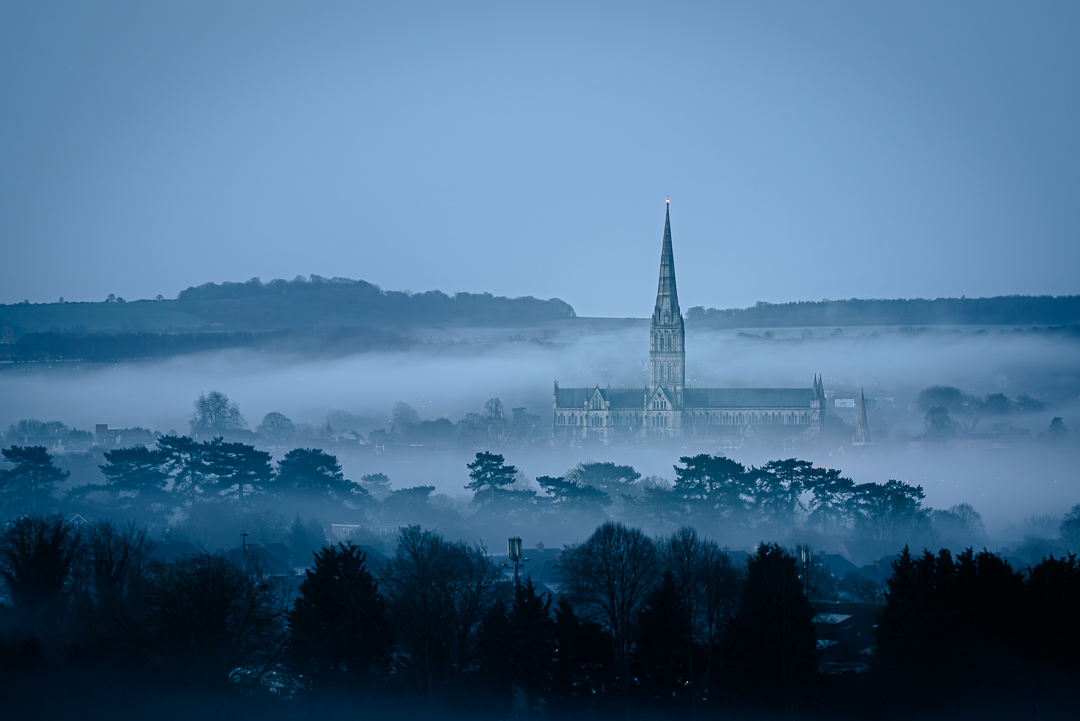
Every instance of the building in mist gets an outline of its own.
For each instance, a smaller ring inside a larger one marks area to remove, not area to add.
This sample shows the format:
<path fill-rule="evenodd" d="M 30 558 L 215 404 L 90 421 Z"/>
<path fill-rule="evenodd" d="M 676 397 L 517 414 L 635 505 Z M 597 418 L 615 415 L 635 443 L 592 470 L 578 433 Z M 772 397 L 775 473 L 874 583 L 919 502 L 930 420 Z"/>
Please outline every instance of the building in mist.
<path fill-rule="evenodd" d="M 854 446 L 872 445 L 872 438 L 867 419 L 865 394 L 863 389 L 860 394 L 857 425 L 852 442 Z"/>
<path fill-rule="evenodd" d="M 811 388 L 694 388 L 685 386 L 685 330 L 678 302 L 668 206 L 665 222 L 657 297 L 650 328 L 649 385 L 644 389 L 580 388 L 562 388 L 555 382 L 553 393 L 553 437 L 558 441 L 596 440 L 606 444 L 621 439 L 677 438 L 690 437 L 715 440 L 722 445 L 737 446 L 756 433 L 788 437 L 808 437 L 818 434 L 825 424 L 825 394 L 822 381 L 816 374 Z"/>

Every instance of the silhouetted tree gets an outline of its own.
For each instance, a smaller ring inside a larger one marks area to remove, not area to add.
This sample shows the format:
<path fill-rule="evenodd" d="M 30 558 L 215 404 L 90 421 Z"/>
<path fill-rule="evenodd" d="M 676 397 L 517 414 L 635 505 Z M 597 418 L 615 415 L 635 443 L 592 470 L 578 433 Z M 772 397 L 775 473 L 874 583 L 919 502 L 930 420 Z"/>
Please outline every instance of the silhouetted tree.
<path fill-rule="evenodd" d="M 1073 506 L 1070 510 L 1064 517 L 1059 529 L 1059 534 L 1062 541 L 1068 551 L 1075 553 L 1080 553 L 1080 503 Z"/>
<path fill-rule="evenodd" d="M 157 566 L 148 578 L 142 613 L 129 621 L 130 633 L 178 680 L 198 691 L 220 697 L 233 685 L 260 682 L 280 664 L 286 639 L 287 591 L 282 583 L 233 563 L 220 554 L 187 555 L 171 563 Z"/>
<path fill-rule="evenodd" d="M 955 558 L 944 548 L 936 556 L 928 551 L 914 558 L 906 548 L 892 564 L 894 572 L 888 581 L 888 595 L 877 626 L 878 655 L 884 671 L 898 696 L 920 687 L 920 701 L 929 708 L 929 702 L 954 689 L 962 690 L 996 676 L 999 683 L 1008 681 L 1001 654 L 1016 643 L 1023 610 L 1024 583 L 1022 577 L 1010 568 L 1006 561 L 987 551 L 975 554 L 969 549 Z"/>
<path fill-rule="evenodd" d="M 105 485 L 89 484 L 72 489 L 65 496 L 65 500 L 77 502 L 84 501 L 97 494 L 103 493 L 110 497 L 109 502 L 113 509 L 155 511 L 170 501 L 166 488 L 170 478 L 165 454 L 157 450 L 139 446 L 104 452 L 106 463 L 99 466 L 106 479 Z"/>
<path fill-rule="evenodd" d="M 319 449 L 295 448 L 286 453 L 278 463 L 277 485 L 281 490 L 304 496 L 317 496 L 348 500 L 355 492 L 365 490 L 345 479 L 338 458 Z"/>
<path fill-rule="evenodd" d="M 312 518 L 306 524 L 298 513 L 286 532 L 286 539 L 292 554 L 292 566 L 297 567 L 306 567 L 311 565 L 315 553 L 322 548 L 325 542 L 325 533 L 322 527 Z"/>
<path fill-rule="evenodd" d="M 620 465 L 609 462 L 588 462 L 579 464 L 565 474 L 566 480 L 581 486 L 585 486 L 597 489 L 615 498 L 622 494 L 630 493 L 634 484 L 640 479 L 641 475 L 630 465 Z"/>
<path fill-rule="evenodd" d="M 985 539 L 985 530 L 981 516 L 970 504 L 965 503 L 956 505 L 946 510 L 933 510 L 930 515 L 931 522 L 935 536 L 936 542 L 945 547 L 963 547 L 976 545 Z"/>
<path fill-rule="evenodd" d="M 416 410 L 408 404 L 403 402 L 397 402 L 393 407 L 391 416 L 392 420 L 392 428 L 395 433 L 404 435 L 408 435 L 411 429 L 419 423 L 419 416 Z"/>
<path fill-rule="evenodd" d="M 601 624 L 608 633 L 622 686 L 628 716 L 631 710 L 632 673 L 630 668 L 632 647 L 639 614 L 657 581 L 658 561 L 655 545 L 640 529 L 629 528 L 620 523 L 610 521 L 601 525 L 584 543 L 567 548 L 563 553 L 560 565 L 560 576 L 563 592 L 580 614 Z"/>
<path fill-rule="evenodd" d="M 827 534 L 845 528 L 852 512 L 850 503 L 854 488 L 854 483 L 851 479 L 841 476 L 839 469 L 811 468 L 805 481 L 805 485 L 812 495 L 807 506 L 810 512 L 808 520 L 811 524 L 820 525 L 822 532 Z"/>
<path fill-rule="evenodd" d="M 689 631 L 689 621 L 684 597 L 680 594 L 672 571 L 664 571 L 660 584 L 651 591 L 639 615 L 634 646 L 635 668 L 639 687 L 652 706 L 664 708 L 674 705 L 677 709 L 687 701 L 688 690 L 696 694 L 696 686 L 692 681 L 691 660 L 695 649 Z"/>
<path fill-rule="evenodd" d="M 590 486 L 585 486 L 563 477 L 539 476 L 535 481 L 548 496 L 543 501 L 557 513 L 563 513 L 576 511 L 585 512 L 598 512 L 603 508 L 610 507 L 612 503 L 611 497 L 600 489 Z"/>
<path fill-rule="evenodd" d="M 181 499 L 191 501 L 203 493 L 202 485 L 206 471 L 205 460 L 205 446 L 186 436 L 166 435 L 157 439 L 157 447 L 164 457 L 165 468 L 172 480 L 171 492 Z"/>
<path fill-rule="evenodd" d="M 0 582 L 12 603 L 21 623 L 32 629 L 40 627 L 45 622 L 57 622 L 64 612 L 79 579 L 78 574 L 83 549 L 79 532 L 60 515 L 45 516 L 25 516 L 11 523 L 0 535 Z"/>
<path fill-rule="evenodd" d="M 550 611 L 552 600 L 551 595 L 546 593 L 538 594 L 530 577 L 517 587 L 509 618 L 509 632 L 514 641 L 507 658 L 515 683 L 524 693 L 528 717 L 540 710 L 542 701 L 549 694 L 555 645 L 554 626 Z"/>
<path fill-rule="evenodd" d="M 139 594 L 150 568 L 153 546 L 144 529 L 137 528 L 132 521 L 120 527 L 109 521 L 98 521 L 89 525 L 84 532 L 88 565 L 91 572 L 92 586 L 97 604 L 101 606 L 115 606 Z"/>
<path fill-rule="evenodd" d="M 291 442 L 295 436 L 296 430 L 294 423 L 284 414 L 277 412 L 270 412 L 265 415 L 256 429 L 256 433 L 267 442 L 276 446 Z"/>
<path fill-rule="evenodd" d="M 675 466 L 676 479 L 672 490 L 690 513 L 700 515 L 714 523 L 723 520 L 741 522 L 744 518 L 748 498 L 752 495 L 753 481 L 743 465 L 726 457 L 701 454 L 691 457 L 681 457 L 679 461 L 683 467 Z"/>
<path fill-rule="evenodd" d="M 930 529 L 928 512 L 922 508 L 921 502 L 925 495 L 921 486 L 913 486 L 897 480 L 890 480 L 883 484 L 866 483 L 854 487 L 852 499 L 856 521 L 856 533 L 872 545 L 877 557 L 894 551 L 907 542 L 928 542 Z"/>
<path fill-rule="evenodd" d="M 537 594 L 531 578 L 526 578 L 516 589 L 508 611 L 498 604 L 493 607 L 484 621 L 480 643 L 480 675 L 488 688 L 486 705 L 500 707 L 495 713 L 501 717 L 512 715 L 526 718 L 541 712 L 550 695 L 554 645 L 554 625 L 550 615 L 551 597 L 547 594 Z"/>
<path fill-rule="evenodd" d="M 470 474 L 471 482 L 465 485 L 466 489 L 473 491 L 475 500 L 479 500 L 482 496 L 488 500 L 494 500 L 498 490 L 504 489 L 516 481 L 517 468 L 505 464 L 503 455 L 486 452 L 477 452 L 473 462 L 467 464 Z"/>
<path fill-rule="evenodd" d="M 772 700 L 781 702 L 791 712 L 809 692 L 817 681 L 816 641 L 812 621 L 815 614 L 804 593 L 795 558 L 777 545 L 763 543 L 747 561 L 746 577 L 739 606 L 739 611 L 732 628 L 732 647 L 740 687 L 767 705 Z"/>
<path fill-rule="evenodd" d="M 683 650 L 683 663 L 686 667 L 691 719 L 698 716 L 700 700 L 714 696 L 710 691 L 725 636 L 738 605 L 741 588 L 741 573 L 715 542 L 700 537 L 692 527 L 685 526 L 659 542 L 659 551 L 663 569 L 672 576 L 683 610 L 684 629 L 682 633 L 686 646 Z"/>
<path fill-rule="evenodd" d="M 235 486 L 238 502 L 243 506 L 246 490 L 248 494 L 264 492 L 274 477 L 270 453 L 258 450 L 247 444 L 236 442 L 227 442 L 219 437 L 203 445 L 203 463 L 206 474 L 214 476 L 216 484 L 222 493 L 230 492 Z"/>
<path fill-rule="evenodd" d="M 1031 569 L 1027 583 L 1024 613 L 1025 620 L 1023 637 L 1025 649 L 1058 666 L 1075 672 L 1080 666 L 1077 650 L 1080 646 L 1080 616 L 1076 611 L 1080 604 L 1080 564 L 1075 555 L 1071 554 L 1064 558 L 1046 558 Z"/>
<path fill-rule="evenodd" d="M 430 496 L 435 491 L 435 486 L 420 486 L 393 490 L 381 503 L 379 509 L 379 514 L 383 521 L 389 523 L 403 523 L 426 522 L 431 519 L 433 510 L 430 501 Z"/>
<path fill-rule="evenodd" d="M 609 703 L 611 693 L 618 687 L 618 677 L 610 637 L 598 622 L 578 618 L 566 596 L 560 596 L 556 606 L 554 629 L 555 648 L 552 669 L 552 705 L 557 713 L 562 713 L 572 717 L 591 711 L 595 715 Z"/>
<path fill-rule="evenodd" d="M 788 529 L 793 527 L 798 512 L 802 510 L 801 496 L 804 491 L 808 490 L 812 467 L 810 462 L 792 459 L 771 461 L 752 472 L 755 481 L 754 496 L 754 503 L 760 522 L 768 524 L 777 529 Z"/>
<path fill-rule="evenodd" d="M 370 495 L 379 500 L 383 500 L 389 495 L 392 490 L 392 486 L 390 480 L 386 474 L 382 473 L 374 473 L 361 476 L 359 483 Z"/>
<path fill-rule="evenodd" d="M 288 614 L 290 633 L 288 652 L 291 663 L 309 690 L 358 689 L 368 686 L 374 674 L 388 669 L 392 640 L 385 603 L 378 590 L 378 583 L 368 568 L 365 554 L 352 544 L 324 547 L 314 555 L 314 567 L 306 571 L 294 605 Z"/>
<path fill-rule="evenodd" d="M 948 408 L 942 405 L 938 405 L 930 408 L 926 413 L 924 420 L 925 430 L 927 435 L 937 437 L 946 437 L 956 434 L 957 426 L 956 422 L 950 417 Z"/>
<path fill-rule="evenodd" d="M 40 512 L 49 505 L 54 488 L 69 477 L 70 472 L 58 469 L 53 463 L 52 455 L 42 446 L 14 446 L 0 450 L 4 461 L 13 464 L 13 468 L 0 469 L 0 509 L 4 509 L 11 514 Z"/>
<path fill-rule="evenodd" d="M 499 603 L 499 586 L 505 582 L 482 548 L 471 548 L 462 543 L 449 543 L 439 534 L 411 526 L 402 531 L 395 555 L 381 570 L 380 575 L 397 641 L 395 660 L 398 674 L 409 681 L 416 690 L 429 699 L 448 695 L 476 661 L 482 622 L 494 605 Z"/>
<path fill-rule="evenodd" d="M 193 403 L 195 410 L 189 422 L 192 435 L 200 435 L 215 436 L 228 434 L 229 432 L 246 428 L 246 423 L 240 413 L 238 404 L 230 401 L 227 395 L 218 391 L 213 391 L 199 395 Z"/>
<path fill-rule="evenodd" d="M 1068 429 L 1061 417 L 1054 417 L 1050 424 L 1047 435 L 1053 441 L 1058 442 L 1064 440 L 1068 434 Z"/>

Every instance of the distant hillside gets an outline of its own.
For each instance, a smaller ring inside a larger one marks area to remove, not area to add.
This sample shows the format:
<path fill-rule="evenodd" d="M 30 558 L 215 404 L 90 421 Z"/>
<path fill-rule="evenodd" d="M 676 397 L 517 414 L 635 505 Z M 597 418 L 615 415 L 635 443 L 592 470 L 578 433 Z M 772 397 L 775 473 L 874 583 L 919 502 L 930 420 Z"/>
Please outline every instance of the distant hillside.
<path fill-rule="evenodd" d="M 877 300 L 828 300 L 774 304 L 761 302 L 750 308 L 740 309 L 690 308 L 686 315 L 689 322 L 702 326 L 718 328 L 880 326 L 960 325 L 1066 325 L 1080 322 L 1080 296 L 1002 296 L 987 298 L 957 298 Z"/>
<path fill-rule="evenodd" d="M 242 329 L 267 329 L 310 324 L 355 325 L 374 327 L 401 327 L 437 325 L 528 326 L 545 321 L 576 317 L 572 307 L 559 299 L 542 300 L 531 297 L 508 298 L 489 294 L 458 293 L 452 296 L 439 291 L 416 293 L 383 290 L 368 282 L 341 278 L 328 279 L 312 275 L 310 279 L 278 280 L 263 283 L 256 279 L 243 283 L 207 284 L 182 291 L 178 296 L 179 310 L 211 322 Z"/>
<path fill-rule="evenodd" d="M 27 333 L 13 343 L 0 344 L 0 362 L 29 363 L 78 362 L 109 363 L 171 357 L 203 352 L 242 349 L 265 352 L 324 357 L 335 357 L 364 352 L 406 350 L 418 341 L 406 332 L 369 328 L 320 327 L 256 332 L 236 331 L 214 332 L 153 332 Z"/>
<path fill-rule="evenodd" d="M 122 302 L 18 304 L 0 306 L 0 344 L 13 343 L 29 334 L 82 334 L 103 332 L 129 334 L 191 332 L 258 332 L 310 327 L 397 328 L 440 326 L 489 326 L 526 327 L 545 321 L 576 317 L 572 307 L 559 299 L 543 300 L 530 297 L 509 298 L 484 294 L 459 293 L 451 296 L 436 290 L 420 293 L 385 291 L 365 281 L 315 276 L 286 280 L 209 283 L 182 291 L 175 300 Z"/>

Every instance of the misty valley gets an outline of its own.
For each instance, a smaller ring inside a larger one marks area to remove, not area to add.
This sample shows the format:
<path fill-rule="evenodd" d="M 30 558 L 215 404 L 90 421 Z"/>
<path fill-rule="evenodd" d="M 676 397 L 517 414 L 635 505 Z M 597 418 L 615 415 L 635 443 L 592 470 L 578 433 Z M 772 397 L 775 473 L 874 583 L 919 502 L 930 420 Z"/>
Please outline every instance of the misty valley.
<path fill-rule="evenodd" d="M 1080 285 L 1080 3 L 677 2 L 165 2 L 0 1 L 0 720 L 205 721 L 794 721 L 1076 719 L 1080 679 Z"/>
<path fill-rule="evenodd" d="M 964 707 L 1019 714 L 1035 688 L 1049 717 L 1069 707 L 1059 688 L 1075 679 L 1080 536 L 1079 444 L 1080 342 L 1072 326 L 869 326 L 732 328 L 688 322 L 686 386 L 800 387 L 820 373 L 826 400 L 823 428 L 813 436 L 761 430 L 736 437 L 553 437 L 552 384 L 643 390 L 650 383 L 645 321 L 566 317 L 513 324 L 422 325 L 392 331 L 405 345 L 253 347 L 235 343 L 118 362 L 53 358 L 0 365 L 3 434 L 0 645 L 10 707 L 64 714 L 70 697 L 111 704 L 109 717 L 259 716 L 288 718 L 328 713 L 359 713 L 397 718 L 848 716 L 910 714 Z M 40 706 L 59 677 L 65 694 Z"/>

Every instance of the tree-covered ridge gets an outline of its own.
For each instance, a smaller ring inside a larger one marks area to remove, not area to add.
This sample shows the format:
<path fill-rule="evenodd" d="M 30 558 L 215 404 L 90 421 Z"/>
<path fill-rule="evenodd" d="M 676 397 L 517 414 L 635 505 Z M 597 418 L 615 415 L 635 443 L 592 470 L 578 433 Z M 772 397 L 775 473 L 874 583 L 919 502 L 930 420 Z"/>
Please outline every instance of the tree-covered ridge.
<path fill-rule="evenodd" d="M 489 293 L 461 293 L 386 291 L 366 281 L 337 278 L 330 279 L 314 276 L 285 280 L 209 283 L 181 291 L 176 300 L 164 299 L 126 301 L 112 293 L 100 302 L 71 302 L 0 304 L 0 360 L 26 361 L 68 359 L 74 351 L 79 358 L 108 361 L 178 354 L 208 348 L 271 345 L 275 351 L 314 343 L 350 351 L 360 348 L 387 349 L 409 339 L 407 328 L 442 327 L 529 327 L 543 322 L 577 317 L 573 308 L 562 300 L 496 296 Z"/>
<path fill-rule="evenodd" d="M 759 302 L 750 308 L 715 309 L 696 306 L 687 311 L 687 320 L 701 325 L 718 328 L 767 327 L 957 325 L 1066 325 L 1080 322 L 1080 295 L 1064 296 L 1030 296 L 1013 295 L 984 298 L 887 299 L 863 299 L 804 301 L 784 303 Z"/>
<path fill-rule="evenodd" d="M 528 296 L 515 298 L 462 292 L 450 295 L 437 290 L 416 293 L 384 290 L 368 282 L 343 278 L 329 279 L 314 275 L 306 279 L 300 276 L 291 281 L 276 279 L 263 284 L 257 277 L 245 282 L 209 283 L 186 289 L 177 296 L 182 309 L 209 322 L 219 322 L 230 326 L 259 328 L 310 323 L 351 324 L 370 326 L 393 326 L 458 324 L 473 325 L 524 325 L 551 320 L 576 317 L 573 307 L 558 299 L 542 300 Z"/>

